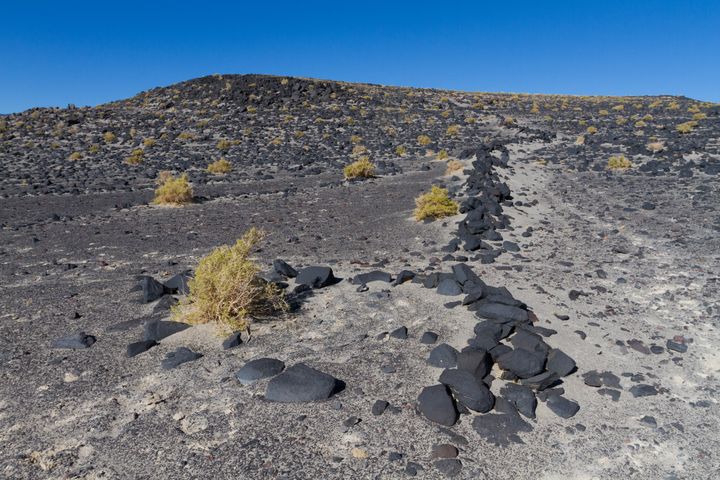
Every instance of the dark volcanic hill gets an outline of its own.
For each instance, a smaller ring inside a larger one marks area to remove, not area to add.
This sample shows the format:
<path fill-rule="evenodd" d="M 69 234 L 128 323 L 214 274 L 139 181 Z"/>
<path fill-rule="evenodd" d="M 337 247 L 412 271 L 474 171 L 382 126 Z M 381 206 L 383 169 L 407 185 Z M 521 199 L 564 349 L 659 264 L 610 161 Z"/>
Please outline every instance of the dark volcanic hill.
<path fill-rule="evenodd" d="M 90 108 L 34 109 L 0 118 L 0 478 L 471 478 L 475 479 L 718 478 L 720 461 L 720 352 L 720 106 L 679 97 L 585 97 L 457 92 L 254 75 L 214 75 L 144 92 L 132 98 Z M 252 226 L 263 229 L 268 237 L 253 254 L 265 279 L 283 289 L 292 308 L 286 315 L 253 319 L 251 332 L 230 336 L 211 325 L 188 325 L 171 316 L 171 307 L 185 296 L 185 282 L 208 251 L 234 241 Z M 195 194 L 193 203 L 177 208 L 151 204 L 158 177 L 165 171 L 187 175 Z M 434 221 L 414 221 L 415 199 L 436 184 L 460 205 L 458 214 Z M 363 156 L 376 165 L 375 176 L 362 181 L 345 181 L 342 168 Z M 232 165 L 229 174 L 210 174 L 207 166 L 222 157 Z"/>

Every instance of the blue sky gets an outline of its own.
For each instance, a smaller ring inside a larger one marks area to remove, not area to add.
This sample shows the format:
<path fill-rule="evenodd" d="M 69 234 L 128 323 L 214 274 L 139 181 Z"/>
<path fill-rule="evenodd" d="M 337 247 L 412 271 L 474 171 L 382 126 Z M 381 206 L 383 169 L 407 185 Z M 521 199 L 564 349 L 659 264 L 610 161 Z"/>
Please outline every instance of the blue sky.
<path fill-rule="evenodd" d="M 147 89 L 213 73 L 263 73 L 401 85 L 481 91 L 615 95 L 676 94 L 720 103 L 720 0 L 597 1 L 391 2 L 241 2 L 98 2 L 42 0 L 3 2 L 0 12 L 0 114 L 40 106 L 93 105 L 133 95 Z"/>

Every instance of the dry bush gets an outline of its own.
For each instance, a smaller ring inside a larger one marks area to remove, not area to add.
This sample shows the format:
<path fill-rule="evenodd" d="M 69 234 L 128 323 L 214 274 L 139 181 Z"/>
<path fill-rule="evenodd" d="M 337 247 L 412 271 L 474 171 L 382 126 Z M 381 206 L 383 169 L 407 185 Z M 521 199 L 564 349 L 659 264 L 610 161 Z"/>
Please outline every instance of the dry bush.
<path fill-rule="evenodd" d="M 176 319 L 195 324 L 216 323 L 220 328 L 235 331 L 249 330 L 250 323 L 253 318 L 271 315 L 287 310 L 288 306 L 281 290 L 274 284 L 259 278 L 260 266 L 250 258 L 251 251 L 264 239 L 264 233 L 252 227 L 232 246 L 224 245 L 216 248 L 200 260 L 193 278 L 188 281 L 189 293 L 186 299 L 172 310 Z"/>
<path fill-rule="evenodd" d="M 438 160 L 444 160 L 448 158 L 449 157 L 448 152 L 444 149 L 443 149 L 439 151 L 437 155 Z"/>
<path fill-rule="evenodd" d="M 682 134 L 687 134 L 692 132 L 697 125 L 697 121 L 689 121 L 680 124 L 676 126 L 676 131 Z"/>
<path fill-rule="evenodd" d="M 405 146 L 401 145 L 399 146 L 397 146 L 395 150 L 396 155 L 400 156 L 401 157 L 406 155 L 407 151 Z"/>
<path fill-rule="evenodd" d="M 664 150 L 665 146 L 663 142 L 657 141 L 655 142 L 651 142 L 646 145 L 647 150 L 651 152 L 652 153 L 658 153 Z"/>
<path fill-rule="evenodd" d="M 454 215 L 458 213 L 459 206 L 456 202 L 449 198 L 448 194 L 448 190 L 433 185 L 430 192 L 423 194 L 416 198 L 416 208 L 414 212 L 414 216 L 417 221 L 421 221 L 427 219 L 436 219 Z"/>
<path fill-rule="evenodd" d="M 611 156 L 608 162 L 608 169 L 613 170 L 624 170 L 632 167 L 632 163 L 623 155 L 619 155 L 617 156 Z"/>
<path fill-rule="evenodd" d="M 229 150 L 232 145 L 231 141 L 226 139 L 222 139 L 220 140 L 219 140 L 216 146 L 219 151 L 225 152 Z"/>
<path fill-rule="evenodd" d="M 446 134 L 453 137 L 458 135 L 460 131 L 460 125 L 456 124 L 455 124 L 448 126 L 446 130 Z"/>
<path fill-rule="evenodd" d="M 69 157 L 69 159 L 74 161 L 79 160 L 83 157 L 82 156 L 80 152 L 74 151 Z"/>
<path fill-rule="evenodd" d="M 183 205 L 191 203 L 193 198 L 193 190 L 189 183 L 187 174 L 183 173 L 181 176 L 177 177 L 161 172 L 161 176 L 163 180 L 155 191 L 155 197 L 152 203 L 160 205 Z"/>
<path fill-rule="evenodd" d="M 430 144 L 431 143 L 431 139 L 429 136 L 425 135 L 420 135 L 417 137 L 417 141 L 420 146 L 426 146 Z"/>
<path fill-rule="evenodd" d="M 589 126 L 586 130 L 587 133 L 592 135 L 597 133 L 598 131 L 598 129 L 597 128 L 593 126 Z"/>
<path fill-rule="evenodd" d="M 143 162 L 144 158 L 144 151 L 141 149 L 134 149 L 131 153 L 131 155 L 126 159 L 126 163 L 130 164 L 131 165 L 138 165 Z"/>
<path fill-rule="evenodd" d="M 464 168 L 463 163 L 457 160 L 453 159 L 447 162 L 447 166 L 445 174 L 449 175 L 455 172 L 460 171 Z"/>
<path fill-rule="evenodd" d="M 367 156 L 363 156 L 356 161 L 344 167 L 343 171 L 345 178 L 349 180 L 371 178 L 374 176 L 375 169 L 375 165 L 371 162 Z"/>
<path fill-rule="evenodd" d="M 116 135 L 111 132 L 108 131 L 103 134 L 103 138 L 106 143 L 111 143 L 115 142 L 117 138 Z"/>
<path fill-rule="evenodd" d="M 229 173 L 232 169 L 232 164 L 224 158 L 220 158 L 220 159 L 216 161 L 209 164 L 207 168 L 207 171 L 212 174 L 225 174 Z"/>

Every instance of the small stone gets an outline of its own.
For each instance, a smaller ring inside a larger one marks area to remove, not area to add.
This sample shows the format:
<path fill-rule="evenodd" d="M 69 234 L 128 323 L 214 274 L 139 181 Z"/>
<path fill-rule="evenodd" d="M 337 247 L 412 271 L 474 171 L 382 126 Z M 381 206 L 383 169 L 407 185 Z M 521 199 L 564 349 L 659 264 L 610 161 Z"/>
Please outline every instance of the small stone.
<path fill-rule="evenodd" d="M 144 303 L 149 303 L 154 301 L 158 299 L 163 296 L 166 292 L 166 287 L 161 283 L 149 276 L 143 276 L 140 280 L 140 286 L 142 291 Z"/>
<path fill-rule="evenodd" d="M 52 343 L 52 348 L 59 349 L 83 349 L 90 348 L 96 341 L 96 337 L 87 334 L 82 331 L 75 334 L 60 338 L 56 340 Z"/>
<path fill-rule="evenodd" d="M 567 399 L 560 395 L 554 395 L 549 397 L 548 398 L 546 404 L 555 414 L 563 418 L 571 418 L 579 411 L 580 407 L 576 402 Z"/>
<path fill-rule="evenodd" d="M 402 460 L 403 456 L 403 454 L 399 452 L 390 452 L 388 455 L 388 460 L 391 462 L 399 461 Z"/>
<path fill-rule="evenodd" d="M 384 282 L 389 283 L 393 280 L 390 274 L 379 270 L 358 274 L 351 281 L 352 284 L 359 285 L 365 284 L 376 281 Z"/>
<path fill-rule="evenodd" d="M 284 370 L 285 366 L 284 362 L 271 358 L 259 358 L 246 363 L 235 375 L 239 382 L 244 385 L 251 385 L 262 379 L 271 377 L 279 374 Z"/>
<path fill-rule="evenodd" d="M 273 270 L 277 273 L 285 277 L 292 278 L 297 278 L 298 272 L 286 262 L 280 259 L 273 260 Z"/>
<path fill-rule="evenodd" d="M 295 280 L 298 284 L 311 286 L 313 288 L 321 288 L 329 286 L 337 282 L 337 280 L 334 276 L 331 268 L 322 266 L 314 266 L 310 267 L 307 267 L 300 270 Z"/>
<path fill-rule="evenodd" d="M 458 351 L 454 348 L 447 344 L 440 344 L 431 351 L 427 361 L 431 365 L 438 368 L 453 368 L 456 366 Z"/>
<path fill-rule="evenodd" d="M 597 392 L 598 394 L 607 396 L 611 397 L 612 401 L 616 402 L 620 400 L 621 392 L 618 390 L 611 389 L 605 388 L 600 388 Z"/>
<path fill-rule="evenodd" d="M 371 409 L 373 415 L 375 416 L 379 416 L 383 414 L 389 405 L 389 402 L 388 402 L 384 400 L 376 400 L 373 405 Z"/>
<path fill-rule="evenodd" d="M 413 476 L 411 477 L 417 476 L 418 472 L 418 471 L 422 471 L 423 469 L 421 465 L 414 462 L 408 462 L 405 468 L 405 473 L 409 476 Z"/>
<path fill-rule="evenodd" d="M 560 377 L 563 377 L 569 374 L 576 369 L 576 364 L 573 359 L 559 349 L 551 349 L 548 355 L 546 369 L 555 373 Z"/>
<path fill-rule="evenodd" d="M 241 332 L 234 332 L 223 341 L 222 344 L 223 349 L 226 350 L 234 348 L 242 344 L 243 342 L 241 336 Z"/>
<path fill-rule="evenodd" d="M 458 413 L 453 400 L 445 385 L 441 384 L 423 388 L 418 398 L 418 409 L 428 420 L 446 426 L 451 426 L 455 424 L 458 418 Z"/>
<path fill-rule="evenodd" d="M 688 348 L 688 346 L 687 345 L 683 343 L 679 343 L 671 340 L 667 340 L 666 346 L 668 350 L 677 351 L 675 352 L 683 353 L 687 352 Z"/>
<path fill-rule="evenodd" d="M 638 384 L 631 387 L 630 391 L 634 398 L 640 397 L 653 396 L 658 394 L 657 390 L 654 386 L 646 384 Z"/>
<path fill-rule="evenodd" d="M 408 331 L 407 327 L 403 326 L 400 327 L 392 331 L 389 336 L 396 339 L 404 340 L 408 338 Z"/>
<path fill-rule="evenodd" d="M 436 291 L 440 295 L 451 296 L 462 295 L 462 290 L 460 286 L 454 279 L 446 278 L 439 283 Z"/>
<path fill-rule="evenodd" d="M 477 412 L 484 413 L 491 410 L 495 401 L 494 395 L 490 391 L 482 382 L 482 377 L 477 377 L 473 374 L 467 371 L 455 369 L 445 369 L 438 380 L 450 388 L 459 402 L 469 409 Z"/>
<path fill-rule="evenodd" d="M 425 331 L 420 339 L 420 343 L 423 344 L 431 345 L 436 343 L 438 339 L 438 334 L 435 333 L 430 331 Z"/>
<path fill-rule="evenodd" d="M 431 454 L 431 459 L 450 458 L 455 458 L 459 455 L 458 449 L 454 446 L 450 444 L 445 443 L 443 444 L 437 444 L 432 447 Z"/>
<path fill-rule="evenodd" d="M 441 459 L 434 462 L 434 467 L 446 476 L 449 477 L 454 477 L 460 474 L 462 468 L 462 464 L 460 460 L 456 459 Z"/>

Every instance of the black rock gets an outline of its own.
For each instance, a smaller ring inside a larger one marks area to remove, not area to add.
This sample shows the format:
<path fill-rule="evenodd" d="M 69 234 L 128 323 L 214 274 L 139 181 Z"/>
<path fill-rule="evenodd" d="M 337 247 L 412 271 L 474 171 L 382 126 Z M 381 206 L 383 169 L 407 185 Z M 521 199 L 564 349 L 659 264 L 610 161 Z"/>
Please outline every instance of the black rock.
<path fill-rule="evenodd" d="M 683 353 L 687 352 L 688 348 L 687 344 L 675 342 L 671 340 L 667 340 L 666 345 L 667 349 L 681 353 Z"/>
<path fill-rule="evenodd" d="M 473 305 L 476 305 L 475 314 L 479 317 L 502 322 L 524 322 L 528 321 L 528 313 L 526 310 L 513 306 L 496 303 L 487 302 L 487 303 L 478 302 Z"/>
<path fill-rule="evenodd" d="M 150 320 L 144 324 L 144 330 L 143 339 L 147 341 L 150 340 L 159 341 L 169 336 L 182 331 L 190 327 L 191 325 L 180 322 L 156 320 Z"/>
<path fill-rule="evenodd" d="M 509 383 L 502 387 L 500 391 L 501 395 L 517 409 L 519 413 L 528 418 L 534 419 L 537 405 L 537 400 L 534 393 L 530 388 L 515 384 Z"/>
<path fill-rule="evenodd" d="M 402 326 L 392 331 L 389 335 L 392 338 L 403 340 L 407 339 L 408 337 L 408 331 L 406 327 Z"/>
<path fill-rule="evenodd" d="M 520 382 L 523 385 L 536 390 L 540 391 L 544 390 L 554 384 L 559 380 L 559 376 L 554 372 L 546 371 L 539 374 L 525 379 L 521 379 Z"/>
<path fill-rule="evenodd" d="M 504 344 L 499 344 L 494 347 L 488 351 L 493 361 L 497 361 L 497 358 L 507 353 L 512 351 L 512 348 Z"/>
<path fill-rule="evenodd" d="M 487 351 L 473 348 L 467 348 L 458 353 L 456 360 L 458 369 L 469 372 L 477 378 L 482 379 L 488 375 L 492 367 L 492 360 Z"/>
<path fill-rule="evenodd" d="M 423 470 L 423 468 L 420 464 L 413 462 L 408 462 L 404 470 L 407 475 L 412 477 L 417 476 L 418 472 Z"/>
<path fill-rule="evenodd" d="M 378 416 L 382 415 L 385 411 L 389 405 L 389 402 L 388 402 L 384 400 L 376 400 L 373 405 L 371 410 L 373 415 Z"/>
<path fill-rule="evenodd" d="M 311 267 L 307 267 L 300 270 L 296 278 L 296 283 L 304 285 L 308 285 L 314 288 L 322 288 L 337 283 L 337 279 L 334 277 L 332 269 L 330 267 L 318 266 L 313 266 Z"/>
<path fill-rule="evenodd" d="M 454 458 L 450 459 L 439 459 L 434 462 L 434 467 L 447 477 L 454 477 L 460 474 L 462 468 L 462 464 L 460 460 Z"/>
<path fill-rule="evenodd" d="M 580 407 L 576 402 L 569 400 L 560 395 L 554 395 L 549 397 L 548 398 L 546 404 L 555 414 L 563 418 L 571 418 L 579 411 Z"/>
<path fill-rule="evenodd" d="M 52 348 L 59 349 L 83 349 L 90 348 L 96 341 L 96 337 L 87 334 L 81 331 L 75 334 L 57 339 L 52 343 Z"/>
<path fill-rule="evenodd" d="M 407 270 L 403 270 L 399 273 L 398 273 L 395 279 L 392 283 L 393 286 L 396 286 L 411 280 L 415 277 L 415 273 Z"/>
<path fill-rule="evenodd" d="M 601 388 L 597 390 L 597 394 L 608 396 L 615 402 L 619 401 L 621 395 L 621 391 L 612 389 L 605 388 Z"/>
<path fill-rule="evenodd" d="M 279 374 L 284 370 L 285 366 L 284 362 L 271 358 L 259 358 L 246 363 L 235 375 L 239 382 L 244 385 L 250 385 L 262 379 L 271 377 Z"/>
<path fill-rule="evenodd" d="M 133 357 L 150 349 L 159 344 L 153 340 L 148 340 L 146 341 L 140 341 L 129 344 L 126 351 L 127 357 Z"/>
<path fill-rule="evenodd" d="M 175 293 L 183 295 L 189 294 L 189 287 L 188 282 L 193 276 L 191 270 L 187 270 L 174 276 L 167 280 L 164 284 L 166 288 L 166 292 L 171 293 Z"/>
<path fill-rule="evenodd" d="M 158 301 L 153 307 L 153 315 L 156 314 L 163 315 L 167 313 L 172 307 L 178 303 L 178 300 L 174 297 L 170 295 L 166 295 L 161 297 Z"/>
<path fill-rule="evenodd" d="M 511 337 L 510 342 L 516 349 L 521 348 L 533 352 L 541 352 L 545 357 L 550 351 L 550 347 L 543 341 L 541 336 L 524 329 L 518 329 L 515 334 Z"/>
<path fill-rule="evenodd" d="M 158 299 L 163 296 L 166 292 L 166 287 L 161 283 L 149 276 L 143 276 L 140 281 L 140 285 L 142 290 L 143 300 L 145 303 L 149 303 Z"/>
<path fill-rule="evenodd" d="M 646 384 L 638 384 L 631 387 L 630 391 L 634 397 L 638 397 L 653 396 L 658 394 L 657 390 L 654 386 Z"/>
<path fill-rule="evenodd" d="M 223 341 L 222 344 L 223 349 L 226 350 L 236 347 L 243 343 L 241 336 L 241 332 L 234 332 Z"/>
<path fill-rule="evenodd" d="M 265 398 L 270 401 L 293 403 L 316 401 L 327 399 L 344 388 L 344 383 L 330 375 L 300 363 L 287 368 L 284 372 L 269 381 L 266 391 Z M 302 275 L 302 270 L 299 275 Z"/>
<path fill-rule="evenodd" d="M 526 422 L 516 413 L 489 413 L 487 414 L 475 416 L 473 420 L 473 427 L 478 434 L 488 442 L 498 446 L 506 446 L 511 443 L 524 443 L 517 434 L 521 432 L 528 432 L 532 431 L 532 426 Z"/>
<path fill-rule="evenodd" d="M 477 377 L 470 372 L 456 369 L 446 369 L 440 376 L 439 381 L 451 389 L 457 400 L 463 405 L 469 409 L 477 412 L 484 413 L 492 409 L 495 400 L 494 396 L 486 386 L 482 382 L 482 377 Z"/>
<path fill-rule="evenodd" d="M 435 333 L 430 331 L 425 331 L 420 339 L 420 343 L 423 344 L 431 345 L 436 343 L 438 338 L 438 334 Z"/>
<path fill-rule="evenodd" d="M 441 295 L 450 296 L 454 296 L 462 294 L 462 290 L 459 284 L 453 279 L 447 279 L 440 281 L 437 287 L 437 293 Z"/>
<path fill-rule="evenodd" d="M 520 250 L 519 246 L 515 242 L 507 241 L 503 241 L 502 246 L 503 249 L 509 252 L 519 252 Z"/>
<path fill-rule="evenodd" d="M 359 285 L 365 284 L 376 281 L 384 282 L 389 283 L 393 280 L 390 274 L 379 270 L 358 274 L 351 281 L 352 284 Z"/>
<path fill-rule="evenodd" d="M 564 377 L 572 372 L 576 369 L 576 364 L 573 359 L 559 349 L 552 349 L 548 355 L 546 369 L 555 373 L 560 377 Z"/>
<path fill-rule="evenodd" d="M 469 281 L 473 282 L 478 286 L 482 287 L 482 283 L 480 279 L 472 270 L 468 265 L 464 264 L 457 264 L 452 266 L 453 275 L 456 281 L 462 285 Z"/>
<path fill-rule="evenodd" d="M 504 354 L 497 358 L 497 362 L 501 369 L 510 371 L 520 378 L 530 378 L 540 373 L 544 370 L 545 362 L 545 358 L 540 354 L 528 351 L 520 348 Z"/>
<path fill-rule="evenodd" d="M 418 409 L 428 420 L 446 426 L 451 426 L 455 424 L 458 418 L 458 413 L 451 395 L 445 385 L 440 384 L 423 388 L 418 398 Z"/>
<path fill-rule="evenodd" d="M 192 362 L 204 356 L 185 347 L 179 347 L 174 351 L 168 352 L 162 362 L 162 369 L 172 369 L 184 363 Z"/>
<path fill-rule="evenodd" d="M 431 365 L 438 368 L 453 368 L 456 366 L 458 351 L 450 345 L 443 343 L 434 348 L 430 353 L 427 362 Z"/>
<path fill-rule="evenodd" d="M 294 268 L 284 261 L 280 259 L 275 259 L 273 262 L 273 270 L 278 274 L 288 278 L 293 278 L 297 277 L 298 273 Z"/>

